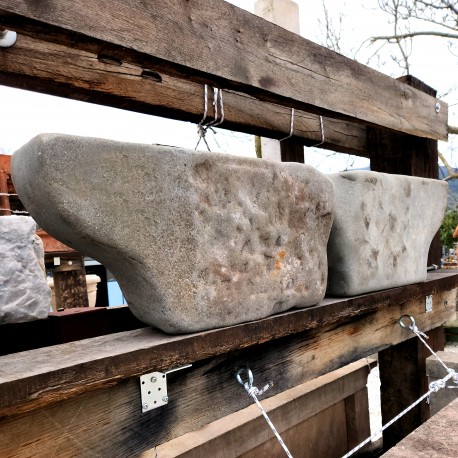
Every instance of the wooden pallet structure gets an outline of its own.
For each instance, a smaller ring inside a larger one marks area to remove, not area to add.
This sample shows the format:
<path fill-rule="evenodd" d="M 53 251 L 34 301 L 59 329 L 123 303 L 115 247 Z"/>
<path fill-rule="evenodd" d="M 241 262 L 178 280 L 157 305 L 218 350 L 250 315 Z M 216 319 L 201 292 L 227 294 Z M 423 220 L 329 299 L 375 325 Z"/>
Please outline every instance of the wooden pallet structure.
<path fill-rule="evenodd" d="M 396 323 L 403 314 L 413 315 L 420 329 L 428 333 L 434 349 L 444 347 L 442 324 L 455 317 L 458 274 L 440 271 L 428 275 L 428 281 L 351 298 L 327 298 L 315 307 L 283 313 L 257 321 L 188 335 L 170 336 L 154 329 L 114 326 L 79 341 L 55 340 L 53 346 L 29 345 L 23 351 L 0 356 L 0 448 L 2 456 L 153 456 L 157 445 L 161 457 L 170 456 L 186 442 L 193 445 L 178 456 L 267 456 L 281 456 L 267 431 L 246 410 L 253 403 L 234 378 L 238 367 L 249 365 L 258 384 L 272 379 L 276 384 L 264 395 L 275 418 L 300 451 L 294 456 L 309 456 L 304 429 L 297 429 L 308 417 L 299 414 L 308 404 L 311 416 L 333 403 L 343 409 L 342 427 L 346 438 L 343 449 L 322 456 L 337 456 L 360 441 L 358 392 L 364 388 L 347 372 L 332 380 L 330 372 L 378 352 L 381 375 L 382 415 L 388 421 L 425 391 L 425 350 L 415 337 Z M 435 98 L 435 91 L 411 76 L 395 80 L 322 47 L 221 0 L 120 1 L 58 0 L 35 2 L 24 0 L 0 0 L 0 25 L 19 34 L 13 47 L 0 49 L 0 84 L 196 123 L 202 119 L 204 84 L 224 90 L 225 120 L 219 127 L 278 139 L 289 135 L 291 108 L 295 109 L 294 135 L 282 143 L 282 160 L 303 161 L 303 147 L 321 142 L 320 115 L 323 119 L 325 140 L 321 147 L 368 157 L 373 171 L 437 178 L 437 140 L 447 140 L 447 105 Z M 142 414 L 139 377 L 150 372 L 163 372 L 189 364 L 193 366 L 168 376 L 168 404 Z M 385 448 L 396 443 L 428 418 L 428 405 L 423 403 L 384 432 Z M 318 386 L 333 386 L 332 403 L 323 390 L 310 399 L 303 384 L 312 382 L 319 376 L 329 377 Z M 437 236 L 430 250 L 429 263 L 441 263 Z M 433 311 L 425 312 L 425 297 L 432 295 Z M 216 423 L 221 426 L 218 434 L 209 434 Z M 227 421 L 237 423 L 237 427 L 227 427 Z M 265 437 L 253 442 L 257 433 Z"/>

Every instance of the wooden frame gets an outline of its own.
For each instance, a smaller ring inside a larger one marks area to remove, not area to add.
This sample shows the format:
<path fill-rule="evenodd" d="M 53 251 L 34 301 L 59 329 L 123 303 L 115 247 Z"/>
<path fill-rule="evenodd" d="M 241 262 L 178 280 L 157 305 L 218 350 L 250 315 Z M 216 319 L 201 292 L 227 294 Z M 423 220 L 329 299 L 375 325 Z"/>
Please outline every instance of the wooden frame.
<path fill-rule="evenodd" d="M 374 170 L 402 173 L 436 177 L 437 139 L 447 139 L 447 105 L 436 100 L 434 92 L 414 79 L 396 81 L 219 0 L 130 1 L 108 0 L 97 2 L 97 15 L 90 0 L 33 2 L 22 0 L 0 0 L 0 23 L 19 32 L 16 46 L 0 50 L 0 83 L 198 123 L 203 111 L 203 83 L 224 89 L 226 117 L 222 127 L 279 138 L 289 131 L 290 107 L 297 109 L 295 135 L 282 150 L 282 158 L 299 158 L 299 145 L 315 143 L 321 139 L 318 115 L 325 115 L 326 147 L 370 157 Z M 250 323 L 185 336 L 168 336 L 149 328 L 123 332 L 0 357 L 0 449 L 8 456 L 86 453 L 138 454 L 249 405 L 235 382 L 234 373 L 239 366 L 248 363 L 260 380 L 269 380 L 271 371 L 281 376 L 267 398 L 378 351 L 382 360 L 403 361 L 405 370 L 421 378 L 423 354 L 409 360 L 401 343 L 413 337 L 395 323 L 402 314 L 413 314 L 422 330 L 440 334 L 440 325 L 455 316 L 454 306 L 458 275 L 449 272 L 430 274 L 427 282 L 347 299 L 328 298 L 313 308 L 292 311 Z M 194 369 L 170 377 L 170 404 L 142 415 L 137 376 L 155 370 L 165 370 L 190 362 Z M 420 412 L 401 425 L 404 435 L 428 415 Z M 394 416 L 404 406 L 395 401 L 388 403 L 385 416 Z M 434 312 L 425 313 L 424 297 L 433 294 Z M 392 384 L 387 376 L 381 393 L 387 398 Z M 414 397 L 421 381 L 409 384 L 407 391 Z M 181 37 L 180 45 L 171 44 L 170 37 Z M 430 260 L 437 261 L 438 251 L 433 249 Z M 392 160 L 402 154 L 402 161 Z"/>

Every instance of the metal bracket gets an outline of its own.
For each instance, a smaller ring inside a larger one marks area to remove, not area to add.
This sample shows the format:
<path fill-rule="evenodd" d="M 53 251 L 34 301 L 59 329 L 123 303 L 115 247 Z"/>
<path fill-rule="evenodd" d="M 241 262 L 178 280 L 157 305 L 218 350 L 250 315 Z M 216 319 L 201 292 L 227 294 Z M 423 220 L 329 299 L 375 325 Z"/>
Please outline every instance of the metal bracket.
<path fill-rule="evenodd" d="M 433 310 L 433 304 L 432 295 L 427 295 L 425 298 L 425 311 L 426 313 L 434 311 Z"/>
<path fill-rule="evenodd" d="M 167 381 L 167 374 L 191 367 L 192 365 L 190 364 L 185 366 L 180 367 L 164 372 L 154 372 L 142 375 L 140 378 L 141 404 L 143 413 L 155 409 L 164 405 L 168 404 Z"/>

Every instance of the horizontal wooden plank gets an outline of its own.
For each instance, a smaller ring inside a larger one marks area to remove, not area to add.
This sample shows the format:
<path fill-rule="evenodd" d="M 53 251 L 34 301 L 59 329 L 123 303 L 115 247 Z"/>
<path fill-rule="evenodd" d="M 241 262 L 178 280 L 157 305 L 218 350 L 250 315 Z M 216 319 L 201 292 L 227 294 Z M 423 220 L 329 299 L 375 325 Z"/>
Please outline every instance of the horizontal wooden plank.
<path fill-rule="evenodd" d="M 419 305 L 427 294 L 439 294 L 456 289 L 458 282 L 458 275 L 451 273 L 431 273 L 427 282 L 346 299 L 326 299 L 318 305 L 307 309 L 296 310 L 240 325 L 187 335 L 168 335 L 151 328 L 137 330 L 8 355 L 0 358 L 0 416 L 33 409 L 90 390 L 118 383 L 122 380 L 155 370 L 166 370 L 185 364 L 191 363 L 307 331 L 317 332 L 329 325 L 335 326 L 354 321 L 353 332 L 359 332 L 360 320 L 367 316 L 377 330 L 379 325 L 372 322 L 377 311 L 388 309 L 393 310 L 413 300 L 418 300 L 417 309 L 422 309 Z M 422 317 L 419 323 L 425 331 L 437 327 L 455 316 L 455 307 L 445 307 L 439 297 L 433 300 L 439 305 L 434 312 Z M 341 366 L 337 360 L 329 363 L 334 369 Z M 395 333 L 399 342 L 408 336 Z M 449 298 L 449 304 L 454 303 L 455 298 Z M 392 343 L 396 340 L 393 334 L 392 340 L 387 341 Z"/>
<path fill-rule="evenodd" d="M 108 343 L 102 344 L 101 338 L 93 339 L 91 349 L 86 347 L 87 355 L 83 355 L 77 342 L 56 347 L 46 367 L 38 354 L 41 350 L 18 354 L 14 367 L 3 362 L 10 357 L 0 358 L 0 369 L 4 378 L 21 367 L 23 372 L 39 372 L 30 365 L 41 367 L 42 373 L 29 378 L 0 384 L 1 401 L 21 398 L 29 404 L 10 406 L 9 413 L 23 412 L 0 419 L 0 446 L 3 456 L 65 456 L 85 455 L 89 449 L 94 456 L 129 456 L 149 449 L 248 406 L 253 403 L 235 379 L 235 372 L 242 366 L 248 366 L 253 370 L 255 385 L 260 386 L 270 380 L 275 383 L 262 397 L 266 399 L 280 393 L 414 336 L 410 331 L 402 329 L 396 321 L 404 314 L 414 315 L 420 330 L 427 330 L 438 326 L 455 314 L 454 307 L 444 307 L 444 299 L 452 303 L 456 298 L 456 289 L 433 294 L 433 301 L 436 306 L 430 314 L 425 312 L 424 296 L 402 302 L 396 301 L 371 313 L 366 312 L 346 323 L 342 322 L 300 332 L 283 338 L 256 344 L 256 335 L 250 335 L 251 347 L 237 349 L 237 337 L 246 342 L 250 329 L 246 327 L 239 335 L 232 332 L 231 346 L 235 351 L 226 350 L 223 354 L 194 362 L 192 368 L 170 374 L 167 405 L 142 414 L 138 378 L 134 376 L 122 381 L 123 373 L 141 368 L 144 374 L 157 369 L 166 353 L 161 345 L 148 346 L 148 339 L 143 335 L 142 343 L 148 358 L 138 352 L 129 352 L 129 340 L 119 334 L 111 339 L 109 346 L 125 346 L 131 359 L 105 358 Z M 202 353 L 202 345 L 208 349 L 207 354 L 217 351 L 218 339 L 208 340 L 209 334 L 202 333 L 191 336 L 172 337 L 168 343 L 171 365 L 176 365 L 177 358 L 187 361 Z M 94 376 L 105 382 L 104 389 L 86 391 L 95 384 Z M 74 360 L 77 353 L 81 363 L 66 369 L 65 359 Z M 219 333 L 243 328 L 235 327 L 215 331 Z M 157 338 L 151 330 L 150 343 Z M 131 336 L 138 345 L 138 334 Z M 3 408 L 1 414 L 7 413 L 8 409 Z M 29 357 L 35 352 L 33 362 Z M 92 363 L 82 361 L 92 358 Z"/>
<path fill-rule="evenodd" d="M 24 34 L 19 36 L 15 46 L 0 51 L 0 84 L 121 108 L 159 116 L 197 123 L 203 118 L 204 88 L 201 84 L 154 71 L 110 57 L 49 42 Z M 262 101 L 248 95 L 231 91 L 224 91 L 223 96 L 225 118 L 219 127 L 257 135 L 282 138 L 289 134 L 290 129 L 291 109 Z M 367 155 L 366 148 L 366 126 L 328 118 L 323 119 L 325 142 L 321 147 L 363 156 Z M 319 116 L 296 110 L 294 118 L 294 136 L 301 139 L 305 146 L 322 142 Z M 208 121 L 214 115 L 210 110 Z"/>
<path fill-rule="evenodd" d="M 318 114 L 384 127 L 418 136 L 447 140 L 447 105 L 442 102 L 439 112 L 435 111 L 436 99 L 376 71 L 303 38 L 221 0 L 170 0 L 166 2 L 133 0 L 127 3 L 120 0 L 106 0 L 97 2 L 97 14 L 90 0 L 48 0 L 44 3 L 25 0 L 0 0 L 0 22 L 20 32 L 33 31 L 42 34 L 43 38 L 82 49 L 92 46 L 93 40 L 98 40 L 97 53 L 108 50 L 118 53 L 116 57 L 129 62 L 153 62 L 157 64 L 154 69 L 201 83 L 208 83 L 250 94 L 260 99 Z"/>
<path fill-rule="evenodd" d="M 345 367 L 283 392 L 263 401 L 263 406 L 279 433 L 283 436 L 284 432 L 318 414 L 329 407 L 350 397 L 360 390 L 364 390 L 367 398 L 367 378 L 370 368 L 376 366 L 375 361 L 360 360 Z M 214 457 L 227 458 L 247 452 L 269 440 L 273 435 L 266 426 L 265 421 L 256 405 L 252 405 L 240 411 L 220 419 L 197 430 L 190 432 L 157 447 L 158 456 L 165 458 L 179 457 L 184 458 Z M 154 450 L 143 453 L 143 458 L 154 458 Z M 308 440 L 314 439 L 306 433 Z M 291 452 L 291 445 L 288 441 L 288 446 Z M 235 451 L 233 445 L 237 446 Z M 252 433 L 257 430 L 257 434 Z"/>

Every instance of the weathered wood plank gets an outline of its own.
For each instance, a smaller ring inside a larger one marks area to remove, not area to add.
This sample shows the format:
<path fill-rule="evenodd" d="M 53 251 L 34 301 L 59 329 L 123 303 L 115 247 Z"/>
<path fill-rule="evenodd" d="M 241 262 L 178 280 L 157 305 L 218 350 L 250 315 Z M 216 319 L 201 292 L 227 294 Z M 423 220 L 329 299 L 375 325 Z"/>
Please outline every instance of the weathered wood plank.
<path fill-rule="evenodd" d="M 42 34 L 43 38 L 83 49 L 94 39 L 99 41 L 97 52 L 102 52 L 105 48 L 116 50 L 118 58 L 137 63 L 146 58 L 154 59 L 165 72 L 202 83 L 207 82 L 228 89 L 239 90 L 264 100 L 327 116 L 381 126 L 418 136 L 446 140 L 447 136 L 447 107 L 444 102 L 438 114 L 435 110 L 435 99 L 341 55 L 322 47 L 221 0 L 202 1 L 170 0 L 166 2 L 133 0 L 127 3 L 120 0 L 106 0 L 97 2 L 97 15 L 90 0 L 32 2 L 25 0 L 0 0 L 0 21 L 19 32 L 34 31 Z"/>
<path fill-rule="evenodd" d="M 313 424 L 320 418 L 318 414 L 328 408 L 345 400 L 345 416 L 343 424 L 333 426 L 343 427 L 341 433 L 348 432 L 349 427 L 362 440 L 369 437 L 369 411 L 365 412 L 366 425 L 363 420 L 363 414 L 359 415 L 360 407 L 367 406 L 367 378 L 369 371 L 376 364 L 361 360 L 322 376 L 262 401 L 263 406 L 279 432 L 285 439 L 285 433 L 293 428 L 302 428 L 302 434 L 294 434 L 286 443 L 293 456 L 302 456 L 305 449 L 314 450 L 316 456 L 328 456 L 332 445 L 325 447 L 322 454 L 310 445 L 312 441 L 319 441 L 323 434 L 323 430 L 315 433 L 305 426 L 304 422 L 314 417 Z M 256 406 L 252 405 L 242 410 L 215 421 L 197 430 L 190 432 L 157 447 L 158 456 L 165 458 L 179 457 L 184 458 L 214 457 L 231 458 L 247 452 L 253 453 L 257 447 L 268 442 L 272 446 L 270 439 L 273 436 Z M 356 395 L 361 406 L 354 406 L 358 413 L 357 422 L 350 418 L 346 400 L 354 399 Z M 143 458 L 154 458 L 154 450 L 143 453 Z M 308 446 L 301 449 L 297 441 L 307 440 Z M 349 440 L 342 438 L 338 446 L 345 450 L 345 444 Z M 256 455 L 258 456 L 277 456 L 270 453 Z M 333 442 L 337 443 L 337 437 L 333 436 Z M 294 453 L 299 447 L 300 453 Z"/>
<path fill-rule="evenodd" d="M 257 384 L 270 380 L 276 384 L 264 394 L 267 398 L 412 337 L 412 333 L 401 328 L 396 321 L 404 314 L 414 315 L 420 329 L 427 330 L 455 315 L 455 310 L 438 306 L 432 313 L 425 314 L 423 297 L 401 303 L 396 303 L 372 313 L 366 313 L 345 324 L 333 324 L 235 351 L 226 351 L 224 355 L 195 362 L 191 369 L 174 373 L 175 383 L 170 375 L 169 404 L 161 408 L 142 414 L 140 404 L 138 377 L 122 381 L 124 366 L 117 360 L 102 358 L 107 349 L 97 344 L 98 339 L 93 339 L 94 352 L 100 352 L 97 372 L 104 371 L 105 389 L 79 394 L 78 385 L 94 385 L 92 373 L 87 371 L 88 364 L 82 363 L 73 367 L 72 376 L 68 371 L 55 369 L 65 357 L 71 357 L 68 350 L 78 351 L 77 345 L 67 344 L 59 347 L 67 347 L 65 354 L 57 352 L 46 370 L 53 368 L 54 372 L 46 374 L 46 386 L 42 377 L 31 377 L 25 385 L 20 379 L 14 382 L 14 392 L 7 383 L 1 384 L 2 398 L 27 394 L 29 398 L 39 398 L 46 392 L 61 401 L 49 406 L 50 398 L 42 408 L 27 412 L 17 407 L 13 410 L 25 413 L 3 418 L 0 423 L 0 448 L 5 456 L 41 456 L 52 456 L 51 451 L 59 456 L 84 455 L 85 450 L 108 456 L 128 456 L 162 443 L 247 406 L 252 402 L 234 378 L 237 368 L 248 365 L 252 370 Z M 136 368 L 143 366 L 143 373 L 155 370 L 164 352 L 157 346 L 149 349 L 149 368 L 137 357 L 131 356 L 130 365 Z M 189 361 L 192 343 L 183 339 L 176 341 L 176 352 Z M 435 294 L 435 303 L 442 304 L 445 299 L 451 302 L 456 299 L 456 289 Z M 210 343 L 201 333 L 194 345 L 217 346 L 217 340 Z M 28 365 L 27 354 L 18 354 L 16 364 Z M 1 360 L 1 372 L 13 368 L 4 365 Z M 120 346 L 128 343 L 120 337 Z M 118 336 L 114 336 L 111 345 L 118 341 Z"/>
<path fill-rule="evenodd" d="M 203 117 L 204 94 L 202 84 L 164 74 L 161 70 L 128 63 L 116 58 L 45 41 L 33 36 L 21 34 L 13 47 L 3 49 L 0 53 L 0 84 L 117 107 L 134 111 L 198 123 Z M 291 110 L 282 106 L 258 100 L 250 96 L 232 91 L 223 91 L 225 119 L 220 127 L 258 135 L 282 138 L 289 133 Z M 366 152 L 366 129 L 363 125 L 325 118 L 325 142 L 322 147 L 364 156 Z M 295 139 L 303 145 L 320 143 L 321 138 L 319 116 L 296 110 L 294 126 Z M 211 110 L 208 120 L 214 114 Z"/>
<path fill-rule="evenodd" d="M 446 297 L 449 304 L 454 302 L 458 275 L 446 273 L 431 275 L 428 282 L 403 287 L 348 299 L 329 299 L 317 306 L 306 309 L 288 312 L 250 323 L 193 334 L 175 336 L 167 335 L 150 328 L 132 331 L 4 356 L 0 358 L 0 416 L 29 410 L 94 389 L 106 387 L 122 380 L 155 370 L 167 370 L 178 366 L 271 341 L 277 345 L 278 339 L 309 330 L 319 334 L 323 328 L 353 321 L 352 327 L 354 334 L 368 331 L 361 324 L 367 319 L 378 332 L 379 324 L 374 321 L 379 313 L 392 313 L 391 324 L 400 316 L 399 308 L 411 303 L 418 317 L 419 326 L 426 330 L 439 326 L 456 315 L 453 307 L 437 307 L 432 313 L 424 314 L 424 295 L 433 293 L 436 304 L 442 304 Z M 356 339 L 349 342 L 350 347 L 341 349 L 344 361 L 340 361 L 337 353 L 328 355 L 331 361 L 321 363 L 321 374 L 346 364 L 360 353 L 355 345 Z M 373 354 L 379 346 L 386 346 L 411 337 L 390 326 L 389 341 L 369 347 Z M 322 351 L 327 352 L 328 344 Z"/>

